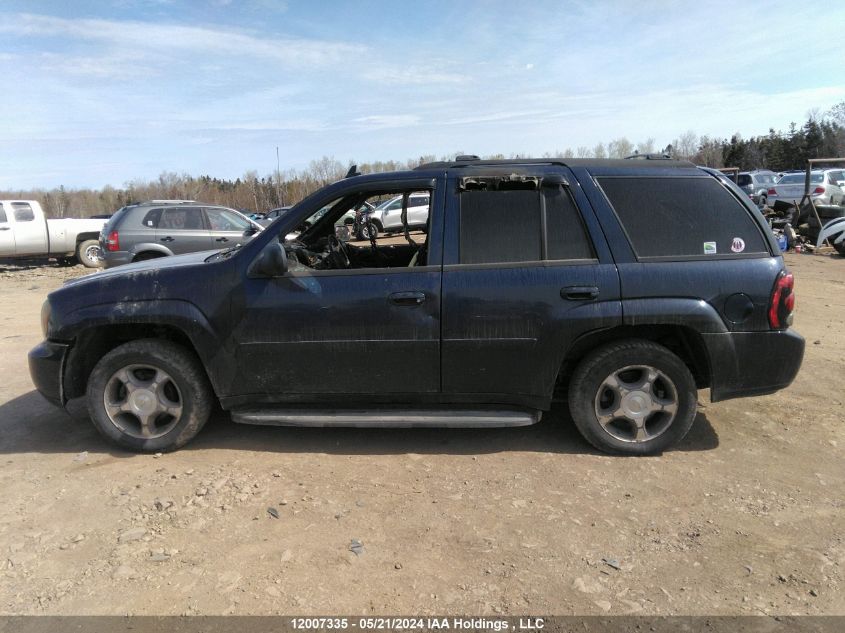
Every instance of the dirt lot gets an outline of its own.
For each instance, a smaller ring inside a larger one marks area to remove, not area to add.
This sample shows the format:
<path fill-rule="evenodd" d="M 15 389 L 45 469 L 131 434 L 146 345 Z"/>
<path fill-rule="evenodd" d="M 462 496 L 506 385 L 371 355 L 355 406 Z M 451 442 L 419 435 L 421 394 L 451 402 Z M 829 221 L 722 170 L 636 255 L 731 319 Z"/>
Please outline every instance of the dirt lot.
<path fill-rule="evenodd" d="M 126 454 L 105 444 L 93 430 L 80 403 L 72 403 L 70 414 L 51 407 L 32 390 L 25 354 L 40 339 L 39 311 L 44 295 L 84 269 L 0 267 L 0 460 L 0 495 L 0 612 L 7 614 L 267 614 L 280 613 L 603 614 L 845 614 L 843 522 L 845 331 L 845 260 L 838 257 L 799 255 L 787 257 L 797 279 L 798 307 L 796 325 L 809 342 L 803 370 L 790 390 L 771 396 L 709 405 L 705 397 L 693 431 L 678 449 L 654 458 L 614 458 L 595 453 L 577 434 L 563 410 L 554 411 L 535 427 L 495 430 L 336 430 L 239 427 L 222 417 L 214 420 L 187 449 L 160 457 Z M 354 538 L 364 546 L 357 554 L 349 549 Z"/>

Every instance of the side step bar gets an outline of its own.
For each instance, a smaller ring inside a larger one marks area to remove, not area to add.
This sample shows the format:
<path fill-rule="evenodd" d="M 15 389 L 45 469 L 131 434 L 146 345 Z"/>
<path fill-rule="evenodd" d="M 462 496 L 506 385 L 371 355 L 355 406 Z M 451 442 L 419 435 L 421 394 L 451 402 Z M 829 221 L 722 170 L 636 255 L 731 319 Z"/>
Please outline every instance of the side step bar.
<path fill-rule="evenodd" d="M 279 426 L 330 427 L 372 427 L 395 428 L 433 427 L 462 428 L 527 426 L 537 423 L 542 415 L 541 411 L 490 410 L 380 409 L 308 409 L 253 409 L 237 410 L 230 412 L 234 422 L 245 424 Z"/>

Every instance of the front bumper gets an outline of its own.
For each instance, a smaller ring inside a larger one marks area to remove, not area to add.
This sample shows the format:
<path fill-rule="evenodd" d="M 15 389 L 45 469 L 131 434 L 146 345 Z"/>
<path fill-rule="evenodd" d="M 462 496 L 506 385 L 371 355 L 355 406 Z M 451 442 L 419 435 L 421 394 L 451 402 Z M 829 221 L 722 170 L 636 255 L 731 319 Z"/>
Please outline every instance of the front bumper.
<path fill-rule="evenodd" d="M 66 401 L 62 387 L 62 377 L 65 360 L 69 349 L 69 345 L 45 340 L 29 352 L 28 359 L 30 374 L 36 389 L 49 401 L 58 406 L 64 406 Z"/>
<path fill-rule="evenodd" d="M 789 386 L 799 371 L 803 359 L 805 340 L 794 330 L 781 331 L 702 334 L 709 356 L 711 376 L 711 400 L 715 402 L 728 399 L 769 394 Z"/>

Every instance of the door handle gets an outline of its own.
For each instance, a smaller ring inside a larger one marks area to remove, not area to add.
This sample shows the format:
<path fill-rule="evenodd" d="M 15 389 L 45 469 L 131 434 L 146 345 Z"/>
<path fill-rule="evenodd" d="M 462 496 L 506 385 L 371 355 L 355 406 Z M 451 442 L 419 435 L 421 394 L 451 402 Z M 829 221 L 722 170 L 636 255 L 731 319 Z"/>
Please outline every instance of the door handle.
<path fill-rule="evenodd" d="M 599 288 L 595 286 L 568 286 L 561 289 L 560 294 L 563 299 L 575 301 L 588 301 L 597 299 L 599 295 Z"/>
<path fill-rule="evenodd" d="M 0 227 L 0 231 L 6 231 L 10 230 L 10 227 Z"/>
<path fill-rule="evenodd" d="M 402 306 L 414 306 L 421 305 L 426 299 L 425 293 L 417 291 L 407 291 L 405 292 L 398 292 L 390 294 L 389 298 L 392 303 Z"/>
<path fill-rule="evenodd" d="M 162 240 L 159 241 L 166 242 L 170 242 L 174 241 L 174 238 L 169 236 L 165 237 L 160 239 Z"/>
<path fill-rule="evenodd" d="M 227 242 L 229 241 L 228 238 L 224 237 L 218 237 L 220 238 L 216 238 L 215 241 L 220 242 Z"/>

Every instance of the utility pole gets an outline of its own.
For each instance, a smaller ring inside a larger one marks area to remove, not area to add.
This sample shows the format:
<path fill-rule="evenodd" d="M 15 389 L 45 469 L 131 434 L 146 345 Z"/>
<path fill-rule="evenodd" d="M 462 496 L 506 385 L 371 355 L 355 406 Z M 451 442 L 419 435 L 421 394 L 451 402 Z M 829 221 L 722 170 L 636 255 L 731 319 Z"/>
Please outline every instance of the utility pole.
<path fill-rule="evenodd" d="M 276 180 L 277 198 L 279 206 L 284 206 L 284 201 L 282 200 L 281 193 L 280 163 L 279 152 L 279 147 L 276 146 L 277 165 L 276 176 Z"/>

